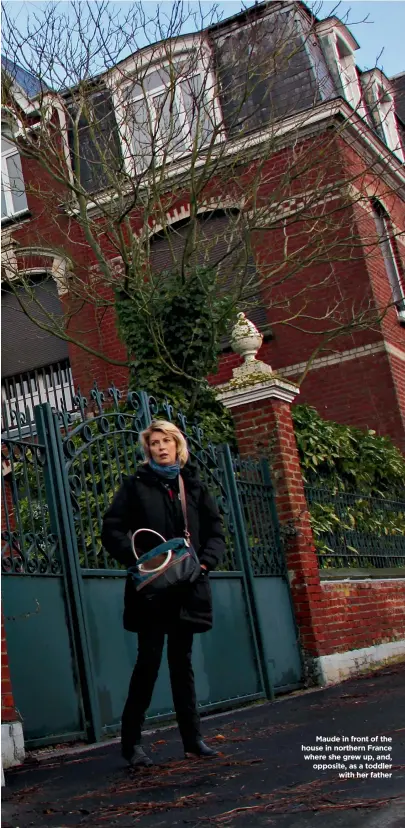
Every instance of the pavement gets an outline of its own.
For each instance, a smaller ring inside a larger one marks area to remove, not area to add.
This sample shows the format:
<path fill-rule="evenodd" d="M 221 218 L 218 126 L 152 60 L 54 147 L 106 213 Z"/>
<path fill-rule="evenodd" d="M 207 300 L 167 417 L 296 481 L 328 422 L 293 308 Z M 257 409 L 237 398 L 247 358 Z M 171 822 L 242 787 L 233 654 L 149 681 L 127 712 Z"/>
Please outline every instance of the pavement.
<path fill-rule="evenodd" d="M 329 688 L 306 691 L 203 720 L 204 739 L 220 751 L 218 758 L 207 760 L 184 760 L 177 728 L 170 728 L 145 735 L 145 745 L 156 763 L 153 768 L 133 770 L 124 765 L 117 741 L 78 751 L 71 748 L 65 754 L 48 753 L 39 759 L 32 757 L 22 766 L 6 773 L 6 786 L 3 790 L 3 828 L 70 828 L 79 826 L 97 828 L 174 828 L 243 828 L 268 826 L 286 828 L 405 828 L 405 664 L 397 664 Z M 313 766 L 332 765 L 328 770 Z"/>

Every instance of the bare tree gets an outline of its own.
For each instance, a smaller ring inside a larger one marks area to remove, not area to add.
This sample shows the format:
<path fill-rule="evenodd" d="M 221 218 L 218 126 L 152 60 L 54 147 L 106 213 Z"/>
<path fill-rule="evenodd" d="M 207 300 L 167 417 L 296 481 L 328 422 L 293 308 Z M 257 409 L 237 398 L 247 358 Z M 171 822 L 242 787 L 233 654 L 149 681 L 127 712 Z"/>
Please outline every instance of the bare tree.
<path fill-rule="evenodd" d="M 309 362 L 347 335 L 379 325 L 390 303 L 378 307 L 371 291 L 352 292 L 341 275 L 344 266 L 352 273 L 357 262 L 380 254 L 378 234 L 369 224 L 362 228 L 362 203 L 392 192 L 392 182 L 384 183 L 394 159 L 388 148 L 357 163 L 354 133 L 363 116 L 363 99 L 343 117 L 339 99 L 331 93 L 332 79 L 314 39 L 314 19 L 292 5 L 282 3 L 247 11 L 245 16 L 221 27 L 217 8 L 175 2 L 169 16 L 136 2 L 115 13 L 109 3 L 71 2 L 67 10 L 49 2 L 44 11 L 34 8 L 23 33 L 7 4 L 3 16 L 3 45 L 6 58 L 3 94 L 9 118 L 15 126 L 8 135 L 26 161 L 25 191 L 35 201 L 35 215 L 29 225 L 30 247 L 55 250 L 67 263 L 63 315 L 54 316 L 38 299 L 21 258 L 15 271 L 9 262 L 4 279 L 17 296 L 22 310 L 41 328 L 115 365 L 129 365 L 153 355 L 165 376 L 178 378 L 198 392 L 202 377 L 214 370 L 219 344 L 238 308 L 251 313 L 264 305 L 274 332 L 279 325 L 296 328 L 313 343 Z M 121 359 L 93 346 L 92 324 L 99 328 L 112 312 L 116 314 L 128 356 Z M 16 92 L 15 64 L 27 69 L 36 81 L 36 97 L 25 101 Z M 168 313 L 185 323 L 174 335 Z M 89 324 L 87 311 L 91 306 L 95 322 Z"/>

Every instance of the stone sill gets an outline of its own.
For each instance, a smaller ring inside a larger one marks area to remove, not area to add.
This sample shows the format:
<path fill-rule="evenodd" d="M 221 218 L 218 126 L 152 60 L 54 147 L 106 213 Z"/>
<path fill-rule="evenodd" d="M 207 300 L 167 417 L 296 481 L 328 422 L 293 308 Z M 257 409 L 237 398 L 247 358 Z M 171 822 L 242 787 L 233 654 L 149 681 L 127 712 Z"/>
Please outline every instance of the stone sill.
<path fill-rule="evenodd" d="M 371 568 L 369 569 L 339 568 L 324 570 L 319 570 L 320 581 L 347 580 L 367 580 L 371 579 L 378 580 L 405 579 L 405 567 L 395 567 L 391 568 Z"/>

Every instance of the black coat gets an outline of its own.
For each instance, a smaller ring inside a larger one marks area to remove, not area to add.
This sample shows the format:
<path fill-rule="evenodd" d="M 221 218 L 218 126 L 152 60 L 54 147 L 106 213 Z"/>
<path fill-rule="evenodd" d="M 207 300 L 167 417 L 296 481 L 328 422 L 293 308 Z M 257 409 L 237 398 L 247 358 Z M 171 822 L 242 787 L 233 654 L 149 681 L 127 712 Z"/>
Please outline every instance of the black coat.
<path fill-rule="evenodd" d="M 184 524 L 179 499 L 173 501 L 163 479 L 152 471 L 148 464 L 139 467 L 135 475 L 125 480 L 104 517 L 101 542 L 111 556 L 126 567 L 133 566 L 135 562 L 130 539 L 131 533 L 142 528 L 153 529 L 167 539 L 184 535 Z M 126 582 L 124 604 L 124 628 L 132 632 L 158 627 L 168 630 L 181 618 L 181 622 L 190 626 L 194 632 L 204 632 L 212 627 L 212 608 L 211 591 L 208 574 L 201 574 L 193 585 L 188 584 L 169 594 L 149 597 L 136 591 L 133 580 L 129 574 Z M 190 462 L 181 470 L 186 492 L 188 526 L 192 544 L 200 560 L 209 570 L 213 570 L 220 562 L 226 549 L 222 523 L 216 504 L 199 478 L 197 469 Z"/>

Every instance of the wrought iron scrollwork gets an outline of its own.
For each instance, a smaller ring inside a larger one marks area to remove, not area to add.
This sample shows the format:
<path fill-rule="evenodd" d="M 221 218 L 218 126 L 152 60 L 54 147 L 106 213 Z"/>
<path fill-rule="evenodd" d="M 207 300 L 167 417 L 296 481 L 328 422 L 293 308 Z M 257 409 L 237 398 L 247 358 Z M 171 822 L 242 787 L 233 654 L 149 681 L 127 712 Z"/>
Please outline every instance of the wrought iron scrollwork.
<path fill-rule="evenodd" d="M 58 536 L 52 533 L 32 532 L 23 533 L 16 530 L 12 532 L 2 531 L 2 556 L 1 569 L 4 574 L 29 575 L 58 575 L 62 573 Z"/>

